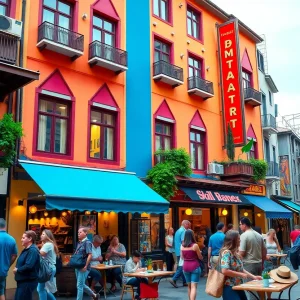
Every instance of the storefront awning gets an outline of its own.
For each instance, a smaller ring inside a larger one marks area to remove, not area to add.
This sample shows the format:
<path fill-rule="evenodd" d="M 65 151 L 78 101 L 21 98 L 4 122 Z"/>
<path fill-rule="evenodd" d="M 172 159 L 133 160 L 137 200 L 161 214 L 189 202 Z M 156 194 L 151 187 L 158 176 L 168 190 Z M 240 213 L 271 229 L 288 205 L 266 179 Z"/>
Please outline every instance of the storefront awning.
<path fill-rule="evenodd" d="M 234 204 L 247 205 L 251 205 L 244 195 L 238 194 L 239 193 L 220 191 L 206 190 L 198 188 L 194 188 L 182 187 L 180 189 L 186 193 L 191 199 L 200 203 L 221 204 Z"/>
<path fill-rule="evenodd" d="M 245 195 L 245 196 L 251 203 L 259 208 L 265 212 L 267 218 L 292 218 L 292 212 L 280 205 L 270 199 L 271 198 L 265 197 L 253 196 Z"/>
<path fill-rule="evenodd" d="M 293 212 L 300 213 L 300 206 L 293 202 L 286 200 L 277 200 L 281 203 L 286 207 L 292 210 Z"/>
<path fill-rule="evenodd" d="M 140 213 L 168 213 L 169 206 L 169 202 L 160 196 L 144 183 L 133 173 L 97 169 L 76 167 L 43 163 L 28 161 L 19 161 L 22 166 L 31 177 L 44 192 L 46 200 L 46 210 L 54 209 L 65 210 L 63 209 L 85 211 L 83 210 L 96 211 L 106 211 Z"/>

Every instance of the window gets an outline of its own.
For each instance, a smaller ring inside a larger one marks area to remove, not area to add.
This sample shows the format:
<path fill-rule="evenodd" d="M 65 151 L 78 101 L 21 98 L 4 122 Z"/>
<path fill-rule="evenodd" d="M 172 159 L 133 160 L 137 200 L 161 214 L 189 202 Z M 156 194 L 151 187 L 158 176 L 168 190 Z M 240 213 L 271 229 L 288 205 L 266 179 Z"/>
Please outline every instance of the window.
<path fill-rule="evenodd" d="M 49 100 L 42 98 L 39 100 L 38 123 L 38 133 L 37 150 L 44 152 L 58 154 L 68 154 L 69 150 L 69 144 L 68 133 L 70 126 L 70 106 L 64 102 L 56 100 Z"/>
<path fill-rule="evenodd" d="M 189 77 L 198 77 L 202 78 L 202 61 L 199 60 L 195 58 L 191 57 L 188 58 L 189 70 Z"/>
<path fill-rule="evenodd" d="M 170 22 L 170 18 L 169 7 L 170 3 L 168 2 L 171 0 L 153 0 L 153 9 L 154 15 L 158 16 L 160 18 L 165 21 Z"/>
<path fill-rule="evenodd" d="M 10 16 L 9 15 L 9 1 L 11 0 L 0 0 L 0 15 Z"/>
<path fill-rule="evenodd" d="M 272 94 L 269 90 L 269 102 L 272 107 Z"/>
<path fill-rule="evenodd" d="M 204 155 L 205 151 L 204 152 L 205 146 L 205 133 L 200 131 L 195 130 L 191 130 L 190 133 L 190 142 L 191 162 L 191 168 L 193 169 L 200 170 L 204 170 L 205 166 L 205 159 Z"/>
<path fill-rule="evenodd" d="M 115 145 L 116 123 L 116 115 L 110 112 L 98 110 L 91 110 L 90 121 L 90 148 L 89 152 L 90 154 L 90 158 L 93 158 L 101 160 L 111 160 L 111 161 L 115 160 Z"/>
<path fill-rule="evenodd" d="M 262 72 L 265 72 L 264 65 L 264 59 L 263 54 L 259 51 L 257 51 L 258 67 Z"/>
<path fill-rule="evenodd" d="M 156 120 L 155 127 L 155 149 L 156 151 L 161 149 L 162 150 L 170 150 L 173 146 L 173 126 L 174 125 L 157 121 Z"/>
<path fill-rule="evenodd" d="M 171 59 L 170 58 L 171 49 L 170 45 L 159 40 L 155 40 L 154 43 L 154 53 L 155 51 L 154 57 L 154 61 L 157 62 L 161 60 L 166 62 L 170 63 Z"/>
<path fill-rule="evenodd" d="M 200 32 L 201 25 L 200 22 L 200 13 L 196 11 L 189 7 L 188 6 L 187 13 L 187 31 L 189 36 L 194 37 L 194 38 L 199 40 L 201 39 Z"/>
<path fill-rule="evenodd" d="M 252 159 L 257 159 L 257 142 L 254 141 L 251 150 L 250 148 L 250 152 L 247 154 L 248 158 L 249 159 L 254 158 Z"/>
<path fill-rule="evenodd" d="M 243 84 L 243 88 L 245 89 L 251 87 L 251 74 L 243 70 L 242 72 Z"/>
<path fill-rule="evenodd" d="M 93 16 L 93 41 L 98 40 L 96 41 L 101 41 L 100 42 L 114 47 L 115 46 L 116 36 L 116 27 L 114 23 L 103 18 L 99 16 Z"/>

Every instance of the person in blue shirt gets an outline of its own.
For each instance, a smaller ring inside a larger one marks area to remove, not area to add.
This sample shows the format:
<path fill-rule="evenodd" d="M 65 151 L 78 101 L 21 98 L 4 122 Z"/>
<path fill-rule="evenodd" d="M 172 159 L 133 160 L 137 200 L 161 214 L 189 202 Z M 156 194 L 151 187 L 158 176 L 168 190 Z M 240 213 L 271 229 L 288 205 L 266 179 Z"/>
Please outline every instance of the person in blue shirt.
<path fill-rule="evenodd" d="M 208 246 L 208 268 L 215 268 L 218 262 L 219 258 L 219 252 L 223 245 L 225 237 L 224 230 L 225 232 L 225 227 L 224 223 L 220 222 L 221 223 L 218 223 L 216 228 L 217 230 L 216 234 L 211 235 Z"/>
<path fill-rule="evenodd" d="M 15 261 L 17 257 L 17 247 L 15 239 L 6 232 L 6 221 L 2 218 L 0 218 L 0 300 L 5 300 L 5 291 L 6 279 L 8 271 L 11 266 Z"/>
<path fill-rule="evenodd" d="M 185 233 L 185 231 L 191 227 L 191 223 L 187 220 L 183 220 L 181 224 L 181 226 L 176 232 L 174 237 L 175 253 L 177 258 L 177 262 L 179 262 L 180 256 L 180 251 L 181 245 L 184 239 Z M 183 281 L 183 286 L 188 286 L 186 282 L 185 275 L 184 277 L 182 266 L 180 266 L 178 265 L 177 269 L 173 277 L 171 278 L 169 282 L 176 288 L 178 288 L 178 286 L 176 283 L 177 280 L 181 277 Z"/>

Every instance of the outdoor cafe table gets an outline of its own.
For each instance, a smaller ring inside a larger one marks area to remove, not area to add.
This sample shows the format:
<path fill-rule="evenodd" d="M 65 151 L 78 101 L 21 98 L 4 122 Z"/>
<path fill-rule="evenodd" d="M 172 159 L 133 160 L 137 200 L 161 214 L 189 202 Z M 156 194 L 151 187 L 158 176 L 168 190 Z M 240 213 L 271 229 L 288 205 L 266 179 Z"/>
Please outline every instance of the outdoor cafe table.
<path fill-rule="evenodd" d="M 263 287 L 263 285 L 262 280 L 254 280 L 237 286 L 233 286 L 233 290 L 242 290 L 250 292 L 251 294 L 255 296 L 255 298 L 259 300 L 263 300 L 268 299 L 268 300 L 275 299 L 281 299 L 281 296 L 284 290 L 289 289 L 288 292 L 288 299 L 285 300 L 294 300 L 296 299 L 291 299 L 291 290 L 294 285 L 297 284 L 298 281 L 291 283 L 286 283 L 286 284 L 274 282 L 275 283 L 270 283 L 270 287 Z M 271 293 L 276 292 L 280 293 L 278 297 L 279 298 L 271 298 Z M 259 297 L 256 296 L 253 292 L 257 293 Z"/>
<path fill-rule="evenodd" d="M 278 258 L 277 259 L 277 266 L 279 267 L 280 266 L 280 262 L 282 257 L 287 257 L 287 254 L 266 254 L 269 256 Z"/>
<path fill-rule="evenodd" d="M 106 292 L 107 290 L 112 294 L 115 296 L 113 292 L 111 290 L 107 289 L 107 283 L 106 272 L 104 271 L 116 268 L 122 268 L 122 265 L 113 265 L 97 264 L 99 265 L 91 266 L 91 268 L 96 269 L 100 271 L 103 279 L 103 288 L 99 291 L 99 295 L 102 290 L 104 291 L 104 296 L 106 300 Z"/>

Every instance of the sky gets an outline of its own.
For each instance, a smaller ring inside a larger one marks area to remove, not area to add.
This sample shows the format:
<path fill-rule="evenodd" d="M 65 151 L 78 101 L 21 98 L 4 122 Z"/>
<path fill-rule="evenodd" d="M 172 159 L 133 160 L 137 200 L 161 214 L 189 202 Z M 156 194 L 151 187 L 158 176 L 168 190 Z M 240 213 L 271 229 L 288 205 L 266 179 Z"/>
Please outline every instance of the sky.
<path fill-rule="evenodd" d="M 234 15 L 259 35 L 265 34 L 266 38 L 267 53 L 268 71 L 280 92 L 274 95 L 275 101 L 278 105 L 279 114 L 282 116 L 291 114 L 300 113 L 300 25 L 300 0 L 211 0 L 218 6 L 228 13 Z"/>

